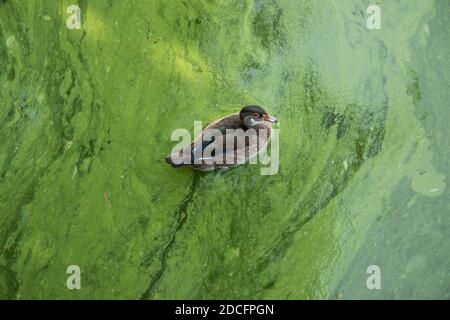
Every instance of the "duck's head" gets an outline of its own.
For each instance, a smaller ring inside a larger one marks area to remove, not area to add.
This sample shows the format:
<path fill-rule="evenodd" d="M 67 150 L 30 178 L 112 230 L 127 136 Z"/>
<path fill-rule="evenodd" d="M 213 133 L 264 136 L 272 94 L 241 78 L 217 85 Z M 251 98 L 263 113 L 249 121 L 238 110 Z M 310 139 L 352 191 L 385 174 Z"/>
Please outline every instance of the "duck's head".
<path fill-rule="evenodd" d="M 277 123 L 279 121 L 274 117 L 270 116 L 264 109 L 259 106 L 255 105 L 248 105 L 241 109 L 239 116 L 243 123 L 246 128 L 256 127 L 262 123 L 265 122 L 273 123 Z"/>

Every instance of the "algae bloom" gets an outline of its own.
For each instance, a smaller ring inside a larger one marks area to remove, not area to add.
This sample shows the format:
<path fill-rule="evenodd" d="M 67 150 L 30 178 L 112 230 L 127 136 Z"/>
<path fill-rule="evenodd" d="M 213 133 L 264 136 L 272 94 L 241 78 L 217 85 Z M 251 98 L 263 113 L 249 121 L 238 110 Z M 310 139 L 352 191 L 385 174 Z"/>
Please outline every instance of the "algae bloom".
<path fill-rule="evenodd" d="M 46 1 L 0 0 L 0 299 L 450 299 L 450 262 L 449 109 L 450 1 L 378 1 L 376 8 L 360 0 L 324 1 L 307 0 L 145 1 L 77 0 Z M 264 106 L 279 118 L 279 171 L 273 175 L 260 175 L 260 166 L 244 165 L 225 172 L 202 173 L 184 169 L 174 170 L 163 161 L 172 148 L 171 133 L 175 128 L 191 128 L 194 121 L 210 122 L 252 104 Z"/>

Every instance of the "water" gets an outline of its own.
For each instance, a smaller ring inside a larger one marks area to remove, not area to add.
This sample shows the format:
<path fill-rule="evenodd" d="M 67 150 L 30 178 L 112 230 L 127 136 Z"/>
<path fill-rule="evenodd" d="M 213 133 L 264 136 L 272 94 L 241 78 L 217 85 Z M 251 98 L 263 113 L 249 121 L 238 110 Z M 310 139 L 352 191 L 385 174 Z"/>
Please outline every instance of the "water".
<path fill-rule="evenodd" d="M 67 7 L 75 1 L 15 1 L 0 1 L 0 271 L 0 298 L 135 298 L 152 299 L 201 298 L 347 299 L 402 298 L 450 298 L 449 121 L 450 1 L 381 1 L 381 30 L 368 30 L 366 24 L 369 1 L 255 0 L 201 1 L 80 1 L 82 30 L 67 29 Z M 193 120 L 209 121 L 237 111 L 245 104 L 260 104 L 280 119 L 280 172 L 274 176 L 261 176 L 258 166 L 245 166 L 223 173 L 205 173 L 171 169 L 162 159 L 172 149 L 171 132 L 179 127 L 193 130 Z M 381 290 L 369 290 L 366 285 L 368 265 L 380 266 Z M 81 267 L 81 290 L 67 290 L 68 265 Z"/>

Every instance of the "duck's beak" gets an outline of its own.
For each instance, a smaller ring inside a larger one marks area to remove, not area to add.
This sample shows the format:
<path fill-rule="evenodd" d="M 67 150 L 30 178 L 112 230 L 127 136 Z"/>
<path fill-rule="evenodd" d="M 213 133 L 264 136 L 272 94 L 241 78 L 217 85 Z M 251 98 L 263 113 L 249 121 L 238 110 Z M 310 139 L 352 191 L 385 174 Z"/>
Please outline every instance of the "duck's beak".
<path fill-rule="evenodd" d="M 270 122 L 273 123 L 277 123 L 278 121 L 278 119 L 274 117 L 267 115 L 269 114 L 264 114 L 264 121 Z"/>

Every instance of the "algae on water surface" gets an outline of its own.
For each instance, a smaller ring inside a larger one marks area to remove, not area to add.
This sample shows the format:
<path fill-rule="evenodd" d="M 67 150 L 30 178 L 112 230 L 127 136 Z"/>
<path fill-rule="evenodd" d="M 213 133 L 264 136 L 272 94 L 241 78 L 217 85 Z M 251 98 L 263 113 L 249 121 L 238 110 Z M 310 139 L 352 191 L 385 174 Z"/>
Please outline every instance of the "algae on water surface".
<path fill-rule="evenodd" d="M 34 1 L 0 0 L 0 297 L 20 299 L 92 299 L 277 298 L 450 298 L 450 212 L 448 180 L 449 168 L 449 43 L 450 1 L 378 1 L 383 13 L 381 30 L 366 29 L 368 1 L 256 0 L 190 1 Z M 261 176 L 258 166 L 248 165 L 226 172 L 204 174 L 170 168 L 162 159 L 172 149 L 171 132 L 177 128 L 193 129 L 193 120 L 208 121 L 239 110 L 244 104 L 261 104 L 280 119 L 280 172 L 274 176 Z M 81 10 L 81 30 L 67 29 L 67 7 L 76 2 Z M 382 289 L 367 290 L 367 266 L 381 266 Z M 68 265 L 81 267 L 81 290 L 69 290 L 66 286 Z"/>

